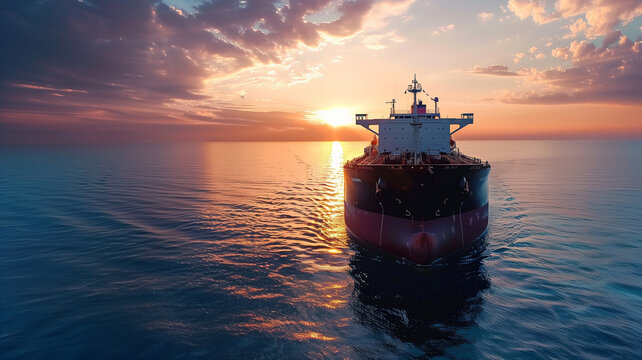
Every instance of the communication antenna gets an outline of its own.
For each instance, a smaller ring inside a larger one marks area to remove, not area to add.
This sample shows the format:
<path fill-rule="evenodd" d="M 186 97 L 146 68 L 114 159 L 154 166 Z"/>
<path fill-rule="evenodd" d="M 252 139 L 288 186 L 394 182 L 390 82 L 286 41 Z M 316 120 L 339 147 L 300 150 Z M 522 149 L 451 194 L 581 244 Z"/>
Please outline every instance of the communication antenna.
<path fill-rule="evenodd" d="M 396 99 L 393 98 L 391 101 L 387 102 L 386 103 L 386 104 L 390 104 L 392 105 L 391 110 L 391 114 L 395 114 L 395 107 Z"/>

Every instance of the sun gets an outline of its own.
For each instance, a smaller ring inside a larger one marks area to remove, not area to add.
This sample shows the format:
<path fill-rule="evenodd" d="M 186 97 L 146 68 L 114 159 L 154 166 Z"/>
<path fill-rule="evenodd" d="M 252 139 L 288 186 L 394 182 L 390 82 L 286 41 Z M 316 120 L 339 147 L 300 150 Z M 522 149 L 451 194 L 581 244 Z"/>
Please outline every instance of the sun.
<path fill-rule="evenodd" d="M 334 127 L 352 125 L 354 124 L 354 116 L 348 109 L 342 108 L 333 108 L 335 109 L 320 110 L 315 113 L 315 118 L 316 118 L 326 124 L 330 125 Z"/>

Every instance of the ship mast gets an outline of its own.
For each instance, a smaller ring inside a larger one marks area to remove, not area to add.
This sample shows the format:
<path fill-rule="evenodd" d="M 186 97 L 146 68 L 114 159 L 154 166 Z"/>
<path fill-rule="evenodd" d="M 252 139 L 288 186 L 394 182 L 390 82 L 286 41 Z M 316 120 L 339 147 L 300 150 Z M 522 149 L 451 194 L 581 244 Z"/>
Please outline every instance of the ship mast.
<path fill-rule="evenodd" d="M 417 100 L 417 95 L 415 95 L 423 90 L 421 85 L 416 79 L 416 74 L 414 74 L 414 77 L 411 85 L 408 85 L 408 89 L 405 91 L 413 93 L 413 109 L 412 113 L 414 114 L 418 113 L 416 112 Z"/>
<path fill-rule="evenodd" d="M 418 118 L 417 113 L 417 93 L 422 92 L 422 85 L 418 82 L 416 78 L 416 74 L 415 73 L 411 85 L 408 85 L 406 92 L 410 92 L 413 93 L 412 119 L 411 125 L 413 126 L 413 163 L 416 164 L 418 163 L 417 159 L 417 155 L 418 137 L 419 129 L 422 125 Z"/>

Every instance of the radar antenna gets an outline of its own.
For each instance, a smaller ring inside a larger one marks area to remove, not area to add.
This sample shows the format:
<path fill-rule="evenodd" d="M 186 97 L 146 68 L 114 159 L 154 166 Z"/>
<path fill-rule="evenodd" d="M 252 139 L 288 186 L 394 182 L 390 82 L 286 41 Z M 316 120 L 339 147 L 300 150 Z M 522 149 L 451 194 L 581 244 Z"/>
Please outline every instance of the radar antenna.
<path fill-rule="evenodd" d="M 432 102 L 433 100 L 435 104 L 435 114 L 439 113 L 438 112 L 438 110 L 437 103 L 439 102 L 439 98 L 437 97 L 431 98 Z"/>

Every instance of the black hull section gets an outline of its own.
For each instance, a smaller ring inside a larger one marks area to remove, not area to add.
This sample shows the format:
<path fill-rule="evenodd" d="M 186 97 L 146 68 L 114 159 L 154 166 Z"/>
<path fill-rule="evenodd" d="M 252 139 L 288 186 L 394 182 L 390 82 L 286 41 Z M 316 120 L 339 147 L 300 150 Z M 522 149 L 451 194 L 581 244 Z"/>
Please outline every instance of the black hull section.
<path fill-rule="evenodd" d="M 436 260 L 459 250 L 471 243 L 485 232 L 488 224 L 488 176 L 491 166 L 482 164 L 469 165 L 431 166 L 376 166 L 360 165 L 344 167 L 345 195 L 345 221 L 350 232 L 359 239 L 395 255 L 407 258 L 419 264 L 429 264 Z"/>

